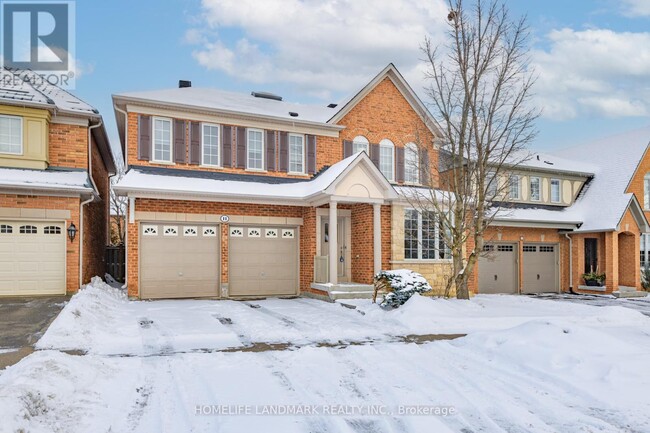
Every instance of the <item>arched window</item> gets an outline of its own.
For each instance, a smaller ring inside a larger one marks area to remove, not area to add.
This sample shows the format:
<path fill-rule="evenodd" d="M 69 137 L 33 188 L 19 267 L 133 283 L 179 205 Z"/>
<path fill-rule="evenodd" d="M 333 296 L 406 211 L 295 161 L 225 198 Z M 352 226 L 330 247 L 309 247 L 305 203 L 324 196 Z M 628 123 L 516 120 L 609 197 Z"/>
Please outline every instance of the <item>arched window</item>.
<path fill-rule="evenodd" d="M 357 136 L 353 139 L 352 152 L 354 154 L 361 151 L 365 151 L 368 156 L 369 154 L 369 142 L 367 138 L 363 136 Z"/>
<path fill-rule="evenodd" d="M 379 148 L 379 168 L 382 173 L 389 181 L 394 181 L 394 144 L 388 139 L 384 139 L 380 141 Z"/>
<path fill-rule="evenodd" d="M 644 209 L 646 210 L 650 210 L 650 172 L 644 176 Z"/>
<path fill-rule="evenodd" d="M 406 183 L 411 183 L 415 184 L 419 183 L 419 155 L 417 146 L 413 143 L 406 143 L 404 151 L 404 179 Z"/>

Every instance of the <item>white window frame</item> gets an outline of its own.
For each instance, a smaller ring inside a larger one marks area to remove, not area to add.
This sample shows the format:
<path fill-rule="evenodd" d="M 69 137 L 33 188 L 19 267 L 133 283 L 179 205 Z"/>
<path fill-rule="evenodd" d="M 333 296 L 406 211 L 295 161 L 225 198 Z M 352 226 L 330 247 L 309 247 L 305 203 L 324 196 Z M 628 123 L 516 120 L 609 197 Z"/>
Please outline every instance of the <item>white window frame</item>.
<path fill-rule="evenodd" d="M 16 155 L 23 155 L 24 153 L 24 136 L 23 134 L 24 122 L 23 118 L 19 116 L 1 115 L 0 114 L 0 118 L 5 118 L 13 120 L 18 120 L 20 124 L 19 130 L 20 134 L 20 151 L 18 152 L 8 152 L 0 151 L 1 154 Z"/>
<path fill-rule="evenodd" d="M 486 174 L 485 183 L 486 181 L 485 187 L 486 199 L 491 200 L 495 200 L 497 197 L 499 184 L 499 180 L 495 171 L 493 170 L 488 170 Z"/>
<path fill-rule="evenodd" d="M 530 200 L 533 201 L 537 201 L 535 202 L 541 201 L 542 197 L 542 181 L 540 177 L 532 176 L 534 177 L 530 177 L 529 184 L 530 196 Z M 533 180 L 536 180 L 538 185 L 538 197 L 536 198 L 533 197 L 533 187 L 532 189 Z"/>
<path fill-rule="evenodd" d="M 386 177 L 388 181 L 393 182 L 395 178 L 395 148 L 394 144 L 391 140 L 387 139 L 382 139 L 379 144 L 379 168 L 382 173 Z M 391 161 L 390 173 L 388 175 L 381 170 L 382 164 L 381 157 L 382 159 L 382 149 L 390 149 Z"/>
<path fill-rule="evenodd" d="M 440 240 L 440 218 L 435 210 L 427 210 L 427 212 L 433 212 L 435 216 L 434 225 L 434 242 L 435 258 L 422 259 L 423 251 L 423 224 L 422 211 L 411 208 L 404 208 L 404 221 L 406 220 L 406 211 L 415 211 L 417 215 L 417 258 L 406 258 L 405 249 L 403 244 L 405 261 L 421 261 L 425 262 L 436 261 L 440 262 L 441 261 L 446 262 L 451 261 L 451 253 L 448 247 L 447 249 L 448 257 L 444 258 L 440 258 L 441 249 Z"/>
<path fill-rule="evenodd" d="M 420 160 L 419 149 L 415 143 L 409 142 L 404 147 L 404 182 L 407 184 L 412 184 L 416 185 L 420 183 Z M 407 175 L 408 173 L 408 168 L 414 164 L 408 161 L 408 157 L 407 157 L 410 151 L 415 157 L 416 162 L 415 179 L 409 179 Z"/>
<path fill-rule="evenodd" d="M 556 178 L 552 178 L 550 181 L 550 201 L 553 203 L 560 203 L 562 199 L 562 191 L 561 180 Z M 557 200 L 554 200 L 553 195 L 553 183 L 557 181 L 557 189 L 558 195 Z"/>
<path fill-rule="evenodd" d="M 521 180 L 519 175 L 511 175 L 509 179 L 509 188 L 508 195 L 511 200 L 520 200 L 521 198 Z M 516 196 L 513 196 L 513 186 L 516 185 L 516 192 L 517 192 Z"/>
<path fill-rule="evenodd" d="M 163 117 L 152 117 L 152 124 L 151 151 L 151 158 L 152 162 L 168 164 L 173 164 L 174 139 L 173 134 L 173 123 L 172 119 Z M 156 159 L 156 121 L 168 122 L 169 124 L 170 137 L 169 144 L 169 152 L 170 158 L 167 160 Z"/>
<path fill-rule="evenodd" d="M 357 154 L 360 150 L 364 150 L 369 157 L 370 153 L 370 143 L 368 139 L 364 136 L 360 135 L 355 137 L 354 138 L 352 142 L 352 154 Z M 357 149 L 356 150 L 357 146 L 363 146 L 363 149 Z"/>
<path fill-rule="evenodd" d="M 221 156 L 222 132 L 221 125 L 217 124 L 210 123 L 206 123 L 202 122 L 201 125 L 201 166 L 221 168 L 221 162 L 222 154 Z M 213 127 L 217 128 L 218 132 L 217 139 L 217 164 L 210 164 L 205 162 L 205 127 Z"/>
<path fill-rule="evenodd" d="M 253 171 L 266 171 L 265 168 L 266 167 L 265 162 L 265 151 L 266 147 L 264 130 L 255 128 L 246 128 L 246 170 Z M 250 155 L 249 151 L 250 139 L 250 132 L 259 132 L 261 136 L 261 167 L 259 168 L 250 166 Z"/>
<path fill-rule="evenodd" d="M 305 136 L 301 134 L 289 133 L 288 136 L 288 174 L 305 174 L 306 170 L 306 143 Z M 291 137 L 299 137 L 302 141 L 302 171 L 291 170 L 291 162 L 291 148 L 292 150 L 291 141 Z"/>
<path fill-rule="evenodd" d="M 644 210 L 650 210 L 650 172 L 644 176 Z"/>

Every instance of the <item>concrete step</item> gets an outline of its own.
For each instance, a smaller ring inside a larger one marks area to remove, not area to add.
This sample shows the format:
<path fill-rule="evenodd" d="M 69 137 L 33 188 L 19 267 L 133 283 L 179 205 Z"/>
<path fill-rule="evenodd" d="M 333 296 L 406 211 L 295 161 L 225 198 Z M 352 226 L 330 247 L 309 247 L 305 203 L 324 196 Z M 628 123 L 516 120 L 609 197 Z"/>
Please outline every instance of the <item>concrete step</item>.
<path fill-rule="evenodd" d="M 347 299 L 372 299 L 374 291 L 344 291 L 334 290 L 329 292 L 329 295 L 332 300 Z"/>
<path fill-rule="evenodd" d="M 633 291 L 619 290 L 621 291 L 616 291 L 612 293 L 615 297 L 620 298 L 638 298 L 645 297 L 649 294 L 648 293 L 644 291 Z"/>
<path fill-rule="evenodd" d="M 619 286 L 619 291 L 622 292 L 637 292 L 637 290 L 635 287 L 625 286 Z"/>

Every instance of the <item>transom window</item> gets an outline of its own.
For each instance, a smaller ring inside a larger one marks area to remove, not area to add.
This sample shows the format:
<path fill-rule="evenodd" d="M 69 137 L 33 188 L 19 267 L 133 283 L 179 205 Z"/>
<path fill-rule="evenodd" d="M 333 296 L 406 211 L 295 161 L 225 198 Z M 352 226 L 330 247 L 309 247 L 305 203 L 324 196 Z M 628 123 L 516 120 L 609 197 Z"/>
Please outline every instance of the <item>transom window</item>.
<path fill-rule="evenodd" d="M 37 232 L 37 227 L 32 225 L 25 225 L 20 227 L 19 232 L 22 234 L 36 234 Z"/>
<path fill-rule="evenodd" d="M 533 201 L 540 201 L 541 199 L 541 179 L 538 177 L 531 177 L 530 180 L 530 199 Z"/>
<path fill-rule="evenodd" d="M 404 249 L 405 259 L 450 259 L 450 251 L 444 241 L 443 227 L 438 217 L 434 211 L 427 211 L 419 212 L 413 209 L 406 209 L 404 219 L 405 236 L 404 243 Z"/>
<path fill-rule="evenodd" d="M 380 143 L 379 148 L 379 169 L 383 173 L 387 180 L 392 181 L 394 180 L 394 145 L 391 141 L 387 139 L 383 139 Z"/>
<path fill-rule="evenodd" d="M 170 119 L 158 118 L 154 118 L 153 123 L 153 157 L 154 161 L 165 162 L 172 162 L 172 131 L 171 133 L 172 123 Z"/>
<path fill-rule="evenodd" d="M 561 191 L 560 180 L 558 179 L 551 179 L 551 202 L 558 203 L 560 202 Z"/>
<path fill-rule="evenodd" d="M 22 146 L 23 140 L 22 123 L 23 121 L 21 117 L 9 116 L 0 116 L 0 152 L 5 153 L 18 154 L 22 154 L 23 151 Z"/>
<path fill-rule="evenodd" d="M 353 140 L 352 149 L 352 153 L 354 154 L 361 151 L 365 151 L 369 156 L 369 143 L 368 139 L 364 136 L 356 136 Z"/>
<path fill-rule="evenodd" d="M 247 129 L 247 169 L 263 170 L 264 166 L 264 152 L 263 131 L 254 129 Z"/>
<path fill-rule="evenodd" d="M 520 179 L 518 175 L 511 175 L 509 179 L 509 195 L 510 199 L 515 200 L 519 200 L 520 198 Z"/>
<path fill-rule="evenodd" d="M 219 125 L 209 124 L 203 124 L 202 129 L 202 165 L 220 166 L 219 154 L 220 144 L 219 146 L 220 138 L 220 129 Z"/>
<path fill-rule="evenodd" d="M 296 134 L 288 134 L 289 144 L 289 172 L 302 174 L 305 170 L 305 165 L 304 136 Z"/>
<path fill-rule="evenodd" d="M 419 159 L 418 150 L 417 146 L 413 143 L 409 143 L 405 145 L 404 152 L 404 178 L 405 182 L 415 184 L 419 183 Z"/>

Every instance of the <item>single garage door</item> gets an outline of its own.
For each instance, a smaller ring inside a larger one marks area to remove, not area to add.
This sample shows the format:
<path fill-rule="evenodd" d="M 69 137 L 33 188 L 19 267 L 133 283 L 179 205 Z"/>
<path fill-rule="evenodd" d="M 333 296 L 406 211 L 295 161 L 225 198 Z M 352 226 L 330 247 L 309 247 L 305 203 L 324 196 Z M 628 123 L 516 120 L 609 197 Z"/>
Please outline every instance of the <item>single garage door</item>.
<path fill-rule="evenodd" d="M 298 227 L 275 227 L 231 226 L 229 240 L 229 295 L 233 297 L 258 296 L 271 296 L 294 295 L 298 294 L 299 256 Z"/>
<path fill-rule="evenodd" d="M 523 282 L 522 293 L 528 294 L 533 293 L 558 292 L 559 288 L 558 283 L 558 272 L 559 266 L 558 262 L 559 252 L 559 247 L 555 244 L 549 244 L 545 245 L 539 244 L 524 244 L 523 249 Z"/>
<path fill-rule="evenodd" d="M 44 222 L 6 221 L 0 221 L 0 295 L 11 296 L 34 295 L 64 295 L 66 291 L 66 231 L 64 223 Z"/>
<path fill-rule="evenodd" d="M 173 298 L 218 297 L 219 277 L 220 227 L 216 225 L 170 224 L 159 224 L 141 223 L 140 228 L 140 292 L 142 298 Z"/>
<path fill-rule="evenodd" d="M 517 272 L 517 248 L 515 244 L 489 243 L 484 246 L 484 253 L 479 259 L 479 293 L 484 294 L 490 294 L 501 293 L 514 294 L 518 292 L 517 287 L 518 283 Z"/>

